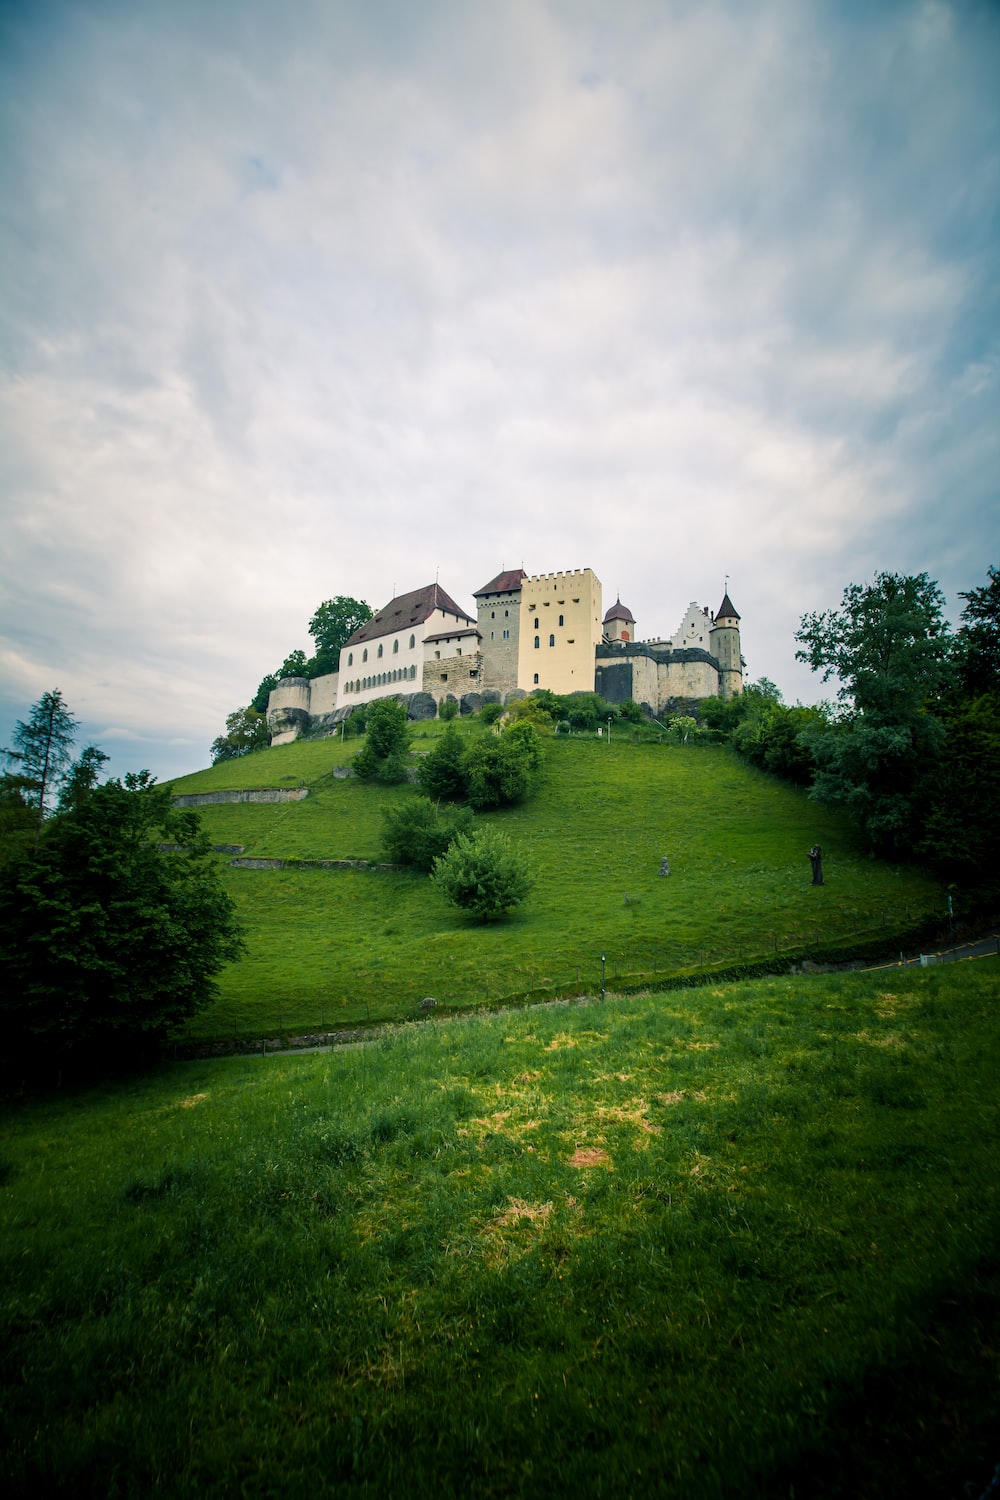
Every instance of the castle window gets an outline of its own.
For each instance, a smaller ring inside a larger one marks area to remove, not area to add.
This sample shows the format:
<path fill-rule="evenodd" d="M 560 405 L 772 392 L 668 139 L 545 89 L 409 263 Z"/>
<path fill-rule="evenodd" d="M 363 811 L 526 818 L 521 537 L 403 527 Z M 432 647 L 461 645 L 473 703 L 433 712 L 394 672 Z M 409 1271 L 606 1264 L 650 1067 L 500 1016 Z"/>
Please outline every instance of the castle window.
<path fill-rule="evenodd" d="M 435 659 L 440 659 L 440 654 L 441 656 L 440 650 L 435 650 Z"/>
<path fill-rule="evenodd" d="M 555 642 L 555 638 L 554 634 L 549 634 L 549 646 L 554 648 Z"/>
<path fill-rule="evenodd" d="M 463 654 L 462 649 L 460 646 L 457 649 L 457 655 L 460 656 Z"/>
<path fill-rule="evenodd" d="M 353 653 L 349 653 L 348 660 L 348 667 L 353 666 Z"/>
<path fill-rule="evenodd" d="M 495 611 L 491 611 L 491 619 L 495 619 Z"/>
<path fill-rule="evenodd" d="M 505 640 L 509 639 L 510 634 L 509 630 L 503 630 L 503 639 Z"/>
<path fill-rule="evenodd" d="M 504 616 L 507 617 L 509 616 L 509 610 L 505 608 L 504 612 Z"/>
<path fill-rule="evenodd" d="M 445 672 L 440 674 L 440 680 L 444 682 L 448 681 L 448 674 L 449 673 Z"/>
<path fill-rule="evenodd" d="M 380 659 L 383 654 L 383 645 L 380 643 L 378 647 L 377 655 Z"/>
<path fill-rule="evenodd" d="M 491 631 L 490 636 L 491 641 L 494 640 L 494 633 L 495 632 Z"/>
<path fill-rule="evenodd" d="M 537 634 L 534 638 L 534 648 L 539 650 L 540 646 L 540 638 Z"/>
<path fill-rule="evenodd" d="M 539 623 L 540 623 L 537 617 L 534 621 L 534 629 L 537 631 L 539 628 Z"/>
<path fill-rule="evenodd" d="M 539 674 L 535 673 L 533 677 L 533 682 L 536 686 L 539 682 Z"/>
<path fill-rule="evenodd" d="M 474 679 L 478 675 L 476 669 L 471 669 L 469 673 L 470 678 Z"/>
<path fill-rule="evenodd" d="M 564 624 L 564 616 L 560 613 L 558 623 L 561 628 Z"/>
<path fill-rule="evenodd" d="M 393 643 L 393 652 L 394 654 L 398 653 L 399 647 L 399 643 L 397 638 Z"/>
<path fill-rule="evenodd" d="M 413 679 L 415 678 L 416 670 L 415 665 L 410 667 L 410 678 Z"/>
<path fill-rule="evenodd" d="M 409 649 L 413 649 L 415 645 L 415 637 L 412 633 L 409 638 Z"/>
<path fill-rule="evenodd" d="M 362 661 L 367 663 L 368 657 L 368 651 L 365 647 L 363 654 Z"/>

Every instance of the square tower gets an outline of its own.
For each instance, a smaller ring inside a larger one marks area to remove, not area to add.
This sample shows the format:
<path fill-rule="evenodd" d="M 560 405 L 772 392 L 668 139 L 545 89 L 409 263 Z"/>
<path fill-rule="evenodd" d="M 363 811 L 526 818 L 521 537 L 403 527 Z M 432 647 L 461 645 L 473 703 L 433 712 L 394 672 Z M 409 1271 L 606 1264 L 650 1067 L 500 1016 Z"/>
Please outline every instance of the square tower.
<path fill-rule="evenodd" d="M 518 661 L 520 633 L 521 588 L 527 574 L 521 568 L 502 572 L 475 593 L 480 640 L 481 668 L 479 690 L 500 692 L 501 699 L 518 686 Z"/>
<path fill-rule="evenodd" d="M 593 692 L 595 679 L 595 653 L 602 640 L 602 591 L 600 582 L 589 568 L 525 577 L 521 585 L 520 628 L 517 685 L 528 693 L 541 686 L 561 695 L 579 691 Z"/>

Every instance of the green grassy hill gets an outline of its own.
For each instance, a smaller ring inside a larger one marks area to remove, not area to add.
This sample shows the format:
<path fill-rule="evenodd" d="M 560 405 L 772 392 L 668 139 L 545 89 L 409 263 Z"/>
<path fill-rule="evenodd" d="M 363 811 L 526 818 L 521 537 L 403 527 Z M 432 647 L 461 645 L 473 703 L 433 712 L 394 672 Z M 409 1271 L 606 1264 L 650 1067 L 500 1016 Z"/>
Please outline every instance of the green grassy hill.
<path fill-rule="evenodd" d="M 362 1048 L 182 1063 L 137 1082 L 5 1107 L 0 1171 L 0 1482 L 6 1495 L 373 1497 L 667 1497 L 725 1500 L 984 1495 L 995 1463 L 1000 1231 L 997 958 L 947 967 L 786 978 L 392 1028 Z"/>
<path fill-rule="evenodd" d="M 491 817 L 528 849 L 538 880 L 530 903 L 503 923 L 473 926 L 438 895 L 426 877 L 401 872 L 233 869 L 222 855 L 226 882 L 248 927 L 250 955 L 223 975 L 220 1000 L 191 1027 L 193 1037 L 251 1036 L 406 1017 L 425 995 L 459 1009 L 530 994 L 593 992 L 599 985 L 603 952 L 609 987 L 717 964 L 731 965 L 794 950 L 816 952 L 870 933 L 891 937 L 943 903 L 939 889 L 919 870 L 870 861 L 847 821 L 809 801 L 803 793 L 746 767 L 727 748 L 666 746 L 627 731 L 608 743 L 589 736 L 548 740 L 545 785 L 527 804 Z M 310 795 L 299 803 L 208 806 L 200 814 L 214 842 L 245 845 L 246 855 L 297 859 L 379 859 L 381 813 L 386 804 L 417 795 L 411 787 L 384 788 L 333 777 L 334 769 L 348 765 L 359 745 L 327 739 L 276 748 L 175 781 L 176 793 L 307 785 Z M 813 888 L 807 850 L 817 840 L 825 851 L 826 886 Z M 429 749 L 441 726 L 417 726 L 413 753 Z M 670 878 L 658 876 L 663 855 L 670 859 Z M 464 723 L 464 735 L 483 732 L 477 723 Z"/>

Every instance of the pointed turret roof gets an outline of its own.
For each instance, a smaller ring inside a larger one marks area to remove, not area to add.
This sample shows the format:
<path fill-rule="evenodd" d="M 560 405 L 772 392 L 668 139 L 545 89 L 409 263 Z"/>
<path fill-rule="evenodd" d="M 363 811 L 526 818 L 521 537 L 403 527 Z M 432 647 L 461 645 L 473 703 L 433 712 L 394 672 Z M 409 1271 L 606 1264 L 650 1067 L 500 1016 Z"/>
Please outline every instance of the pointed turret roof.
<path fill-rule="evenodd" d="M 492 594 L 517 592 L 528 575 L 522 568 L 514 570 L 502 571 L 497 576 L 474 593 L 473 597 L 477 598 Z"/>
<path fill-rule="evenodd" d="M 351 646 L 378 638 L 399 630 L 404 630 L 427 621 L 435 610 L 441 610 L 470 625 L 475 625 L 475 621 L 435 582 L 420 589 L 394 598 L 368 621 L 354 632 L 344 645 Z"/>
<path fill-rule="evenodd" d="M 715 620 L 727 617 L 734 618 L 738 620 L 741 618 L 730 600 L 727 589 L 724 595 L 723 601 L 715 615 Z"/>
<path fill-rule="evenodd" d="M 616 619 L 635 624 L 635 619 L 628 607 L 622 604 L 619 596 L 616 600 L 616 603 L 605 614 L 603 623 L 606 624 Z"/>

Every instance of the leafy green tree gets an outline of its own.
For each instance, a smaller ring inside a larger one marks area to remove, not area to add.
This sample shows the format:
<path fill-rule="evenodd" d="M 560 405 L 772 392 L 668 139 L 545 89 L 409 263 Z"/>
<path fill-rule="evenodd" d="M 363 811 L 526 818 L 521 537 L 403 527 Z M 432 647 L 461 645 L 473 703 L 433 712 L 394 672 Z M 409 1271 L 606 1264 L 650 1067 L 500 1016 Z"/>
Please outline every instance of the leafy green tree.
<path fill-rule="evenodd" d="M 796 656 L 821 673 L 824 681 L 837 677 L 841 714 L 833 726 L 805 730 L 805 740 L 817 764 L 811 792 L 816 798 L 848 807 L 861 823 L 877 853 L 908 853 L 918 835 L 918 811 L 915 802 L 921 778 L 941 751 L 945 734 L 933 711 L 948 681 L 951 641 L 943 614 L 943 595 L 927 575 L 905 576 L 882 572 L 868 585 L 852 584 L 845 590 L 840 610 L 804 616 L 795 638 L 802 645 Z"/>
<path fill-rule="evenodd" d="M 956 654 L 960 689 L 966 696 L 975 697 L 985 693 L 1000 693 L 1000 572 L 992 566 L 987 569 L 988 584 L 958 595 L 966 601 L 961 618 L 963 622 L 956 636 Z"/>
<path fill-rule="evenodd" d="M 43 1053 L 58 1064 L 76 1055 L 128 1056 L 142 1045 L 160 1040 L 214 997 L 216 974 L 244 951 L 234 905 L 221 886 L 208 841 L 191 811 L 174 809 L 169 787 L 158 787 L 146 771 L 97 784 L 103 753 L 94 750 L 73 769 L 60 810 L 47 822 L 38 847 L 0 869 L 0 1015 L 9 1052 L 21 1062 Z M 176 847 L 162 852 L 160 840 Z"/>
<path fill-rule="evenodd" d="M 484 922 L 494 921 L 526 899 L 533 885 L 533 880 L 527 860 L 499 830 L 482 828 L 467 834 L 457 834 L 445 854 L 435 861 L 431 878 L 450 902 Z"/>
<path fill-rule="evenodd" d="M 226 718 L 226 735 L 215 738 L 211 750 L 213 763 L 240 757 L 268 747 L 269 739 L 266 717 L 251 706 L 237 710 Z"/>
<path fill-rule="evenodd" d="M 49 802 L 71 763 L 71 753 L 78 723 L 67 706 L 59 689 L 46 693 L 33 705 L 28 722 L 17 721 L 12 739 L 12 748 L 5 754 L 19 765 L 22 796 L 28 805 L 36 808 L 35 829 L 36 843 Z"/>
<path fill-rule="evenodd" d="M 458 716 L 459 710 L 459 704 L 457 699 L 453 697 L 449 697 L 440 703 L 438 710 L 438 717 L 443 721 L 448 722 L 452 721 Z"/>
<path fill-rule="evenodd" d="M 421 791 L 432 800 L 457 801 L 464 800 L 467 794 L 467 779 L 465 767 L 466 744 L 455 725 L 450 723 L 432 751 L 419 761 L 416 772 L 416 782 Z"/>
<path fill-rule="evenodd" d="M 383 815 L 382 845 L 391 862 L 430 872 L 436 859 L 445 853 L 453 839 L 460 833 L 471 831 L 472 815 L 467 809 L 454 812 L 449 819 L 443 819 L 437 809 L 423 797 L 406 800 L 386 809 Z"/>
<path fill-rule="evenodd" d="M 538 736 L 533 724 L 528 722 L 511 727 L 498 738 L 488 737 L 475 742 L 468 751 L 465 760 L 468 800 L 476 811 L 490 810 L 520 802 L 528 796 L 534 788 L 541 763 L 541 755 Z"/>
<path fill-rule="evenodd" d="M 276 674 L 268 673 L 264 677 L 258 687 L 251 704 L 254 710 L 261 715 L 266 715 L 270 694 L 278 684 L 279 679 Z"/>
<path fill-rule="evenodd" d="M 362 779 L 378 779 L 389 782 L 397 782 L 405 779 L 408 754 L 411 734 L 405 705 L 394 698 L 375 699 L 368 707 L 365 744 L 352 763 L 355 773 Z"/>
<path fill-rule="evenodd" d="M 281 680 L 292 677 L 308 677 L 308 660 L 304 651 L 299 648 L 288 654 L 276 674 L 277 679 Z"/>
<path fill-rule="evenodd" d="M 996 858 L 1000 843 L 1000 692 L 988 693 L 949 704 L 943 716 L 946 739 L 944 749 L 926 779 L 926 810 L 918 852 L 930 860 L 945 878 L 969 886 L 990 888 L 995 894 L 999 883 Z"/>
<path fill-rule="evenodd" d="M 349 596 L 337 596 L 320 604 L 311 618 L 308 628 L 315 644 L 315 654 L 308 664 L 308 677 L 314 677 L 338 671 L 340 651 L 351 635 L 372 617 L 372 611 L 367 603 Z"/>

